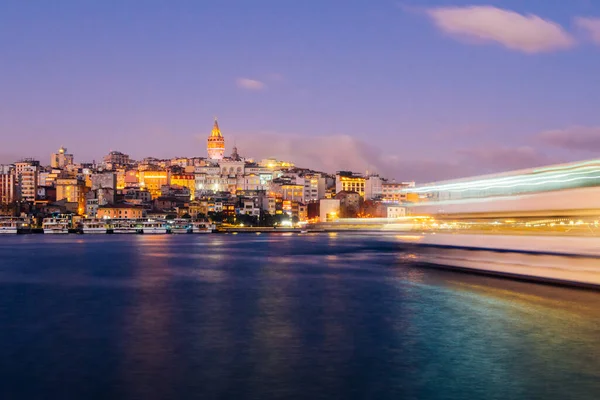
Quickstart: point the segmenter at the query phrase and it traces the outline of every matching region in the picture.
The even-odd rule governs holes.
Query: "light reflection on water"
[[[21,236],[0,239],[0,371],[6,378],[0,390],[3,398],[136,398],[329,399],[464,399],[468,398],[503,399],[596,399],[600,397],[600,293],[591,292],[422,268],[411,264],[411,253],[404,253],[393,236],[329,235],[241,235],[71,236],[60,238]]]

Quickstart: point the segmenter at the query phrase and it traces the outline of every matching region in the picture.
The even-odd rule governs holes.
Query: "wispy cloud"
[[[388,178],[395,178],[401,180],[415,180],[421,183],[431,181],[472,176],[477,175],[545,165],[560,161],[549,157],[531,147],[517,147],[485,146],[449,151],[447,157],[443,159],[428,158],[424,155],[415,156],[393,152],[387,152],[360,139],[344,134],[313,136],[286,133],[264,132],[239,132],[234,134],[240,154],[258,159],[273,157],[291,161],[301,167],[309,167],[314,169],[332,173],[339,170],[350,170],[358,172],[374,172]],[[199,140],[206,140],[203,135]]]
[[[591,127],[575,126],[570,128],[546,131],[539,134],[537,138],[540,143],[562,149],[572,151],[600,152],[600,127]]]
[[[575,39],[558,24],[535,15],[523,15],[513,11],[501,9],[491,6],[468,6],[466,7],[442,7],[427,9],[426,12],[440,30],[451,36],[468,40],[474,42],[493,42],[498,43],[509,49],[529,53],[538,53],[555,51],[569,48],[575,45]]]
[[[589,36],[591,40],[600,45],[600,18],[577,17],[574,20],[575,25],[580,29],[584,31]]]
[[[237,86],[240,88],[247,90],[255,90],[255,91],[264,89],[266,86],[264,83],[258,80],[251,79],[247,78],[238,78],[236,81]]]

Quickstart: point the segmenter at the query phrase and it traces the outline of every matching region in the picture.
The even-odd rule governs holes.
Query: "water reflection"
[[[596,399],[600,393],[600,360],[599,347],[600,293],[596,293],[423,268],[405,262],[411,255],[398,248],[395,239],[372,235],[314,235],[175,235],[77,238],[77,247],[70,240],[18,238],[0,239],[0,322],[5,329],[0,330],[0,373],[9,377],[6,398],[119,398],[352,399],[587,399]]]

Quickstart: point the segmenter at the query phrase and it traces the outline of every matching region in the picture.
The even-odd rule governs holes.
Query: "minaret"
[[[207,142],[208,159],[219,160],[223,159],[225,148],[225,142],[224,138],[221,133],[218,124],[216,116],[215,118],[213,128]]]

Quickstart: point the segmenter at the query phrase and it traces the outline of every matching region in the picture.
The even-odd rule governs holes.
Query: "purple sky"
[[[135,1],[37,1],[7,0],[0,2],[0,163],[31,155],[49,163],[49,155],[63,145],[80,161],[98,160],[110,150],[120,150],[136,157],[206,156],[205,140],[211,130],[213,116],[217,114],[229,151],[235,140],[242,155],[258,158],[273,156],[332,171],[343,169],[376,171],[401,180],[435,180],[594,157],[600,149],[600,92],[597,85],[600,68],[600,18],[600,2],[590,0],[414,1],[305,0]]]

